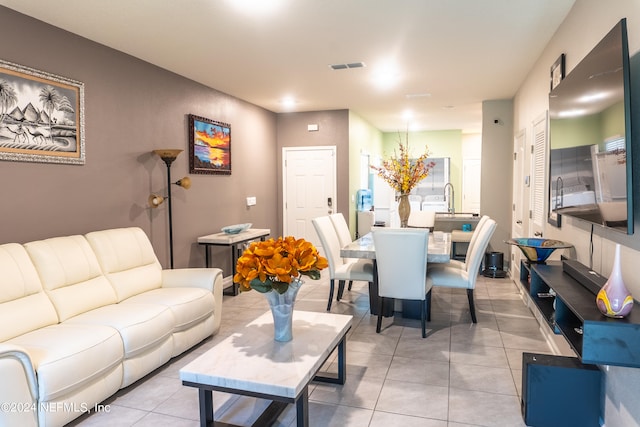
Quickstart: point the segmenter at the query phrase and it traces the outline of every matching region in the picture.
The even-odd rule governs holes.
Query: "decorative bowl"
[[[512,238],[505,242],[505,243],[518,246],[529,262],[530,263],[544,263],[551,254],[557,249],[572,247],[574,245],[554,239],[534,238]]]
[[[253,223],[245,223],[243,224],[238,224],[222,227],[221,231],[222,231],[226,234],[237,234],[241,232],[245,231],[251,227]]]

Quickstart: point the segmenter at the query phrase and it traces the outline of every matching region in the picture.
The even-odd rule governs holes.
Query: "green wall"
[[[348,210],[344,207],[338,207],[348,220],[352,236],[355,237],[356,225],[356,215],[355,196],[357,191],[360,187],[360,172],[361,166],[360,162],[362,154],[369,154],[371,158],[380,156],[382,152],[383,142],[382,138],[383,134],[365,120],[355,113],[351,111],[349,113],[349,203]]]
[[[360,186],[361,154],[368,154],[372,162],[376,158],[387,158],[392,155],[397,148],[398,141],[401,135],[404,144],[406,140],[407,133],[387,132],[381,132],[357,114],[350,110],[349,115],[349,204],[348,209],[341,205],[339,209],[348,219],[353,238],[355,237],[356,225],[356,215],[355,196]],[[462,130],[445,130],[437,131],[409,132],[409,150],[413,157],[417,157],[423,153],[426,145],[430,153],[430,157],[450,157],[450,179],[454,187],[456,194],[460,195],[462,186]],[[461,210],[461,197],[457,196],[455,203],[456,212]]]

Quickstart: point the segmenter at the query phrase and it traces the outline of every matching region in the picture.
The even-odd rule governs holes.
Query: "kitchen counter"
[[[461,230],[463,224],[471,224],[472,231],[480,220],[480,215],[469,213],[437,213],[436,215],[434,229],[438,231],[451,232],[454,230]]]

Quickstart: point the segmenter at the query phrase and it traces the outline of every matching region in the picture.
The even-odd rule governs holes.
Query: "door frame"
[[[295,151],[311,151],[328,150],[332,151],[333,165],[333,186],[332,190],[333,212],[338,212],[337,197],[337,146],[333,145],[329,146],[298,146],[282,147],[282,197],[282,225],[283,235],[288,235],[287,222],[287,217],[288,213],[287,206],[287,182],[286,169],[287,153]]]

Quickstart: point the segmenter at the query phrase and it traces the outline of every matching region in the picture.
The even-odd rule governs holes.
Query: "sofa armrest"
[[[220,281],[220,287],[222,287],[222,270],[218,268],[183,268],[181,269],[167,269],[162,271],[162,287],[168,288],[171,287],[198,287],[206,289],[214,293],[218,281]]]
[[[223,296],[223,273],[221,269],[217,268],[186,268],[182,269],[168,269],[162,271],[162,287],[168,288],[171,287],[198,287],[206,289],[212,292],[214,299],[214,315],[213,334],[217,333],[220,327]]]
[[[0,411],[0,425],[37,426],[38,402],[38,391],[36,375],[31,359],[26,350],[19,346],[0,342],[0,379],[0,403],[2,407]]]

